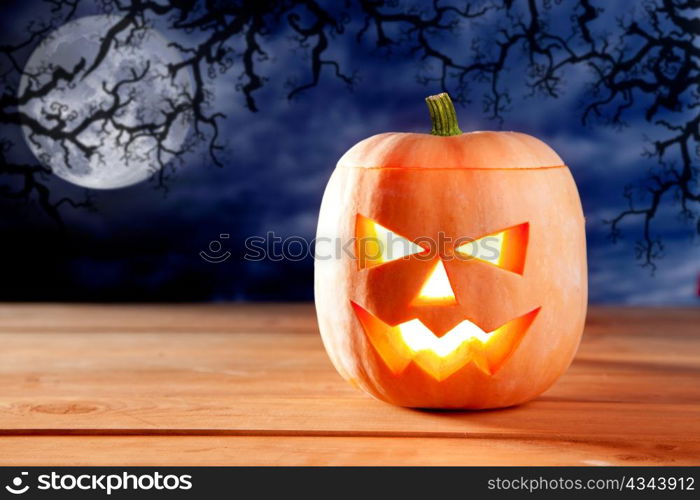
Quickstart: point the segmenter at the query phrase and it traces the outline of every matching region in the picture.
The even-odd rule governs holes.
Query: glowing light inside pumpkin
[[[412,362],[436,380],[443,380],[471,363],[488,376],[495,374],[508,359],[519,344],[538,312],[539,308],[504,324],[489,333],[469,320],[464,319],[458,325],[441,337],[437,337],[428,327],[417,318],[392,326],[384,322],[356,303],[351,302],[364,331],[372,345],[389,369],[395,374],[401,374]]]
[[[464,244],[456,248],[456,251],[465,256],[467,256],[496,265],[501,266],[504,258],[503,245],[504,241],[505,231],[501,231]]]
[[[370,268],[426,251],[426,249],[401,236],[372,220],[358,214],[356,222],[356,248],[359,258],[360,268]]]
[[[527,243],[529,234],[529,223],[523,223],[460,245],[454,250],[459,254],[520,274],[524,272]]]
[[[475,324],[467,320],[464,320],[443,336],[438,338],[418,318],[410,321],[403,323],[398,326],[402,340],[413,352],[426,351],[430,351],[441,357],[445,357],[456,351],[461,344],[474,340],[478,341],[483,344],[487,343],[490,337],[490,333],[485,332]]]
[[[442,260],[438,261],[425,282],[413,303],[418,305],[434,303],[449,304],[456,303],[456,299]]]

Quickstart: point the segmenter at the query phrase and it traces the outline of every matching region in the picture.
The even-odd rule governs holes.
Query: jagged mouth
[[[441,337],[437,336],[417,318],[392,326],[387,324],[351,300],[351,303],[367,337],[388,368],[396,375],[400,374],[413,362],[425,372],[438,381],[444,380],[471,362],[486,375],[494,375],[501,368],[514,352],[537,315],[540,308],[535,309],[506,323],[493,331],[487,332],[466,318]]]

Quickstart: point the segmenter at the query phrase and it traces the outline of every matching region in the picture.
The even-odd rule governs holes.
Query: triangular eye
[[[399,235],[370,219],[358,214],[356,218],[356,255],[358,259],[360,269],[370,268],[426,251],[426,249]]]
[[[463,257],[479,260],[522,275],[524,270],[529,230],[529,223],[523,223],[482,237],[459,245],[455,250]]]

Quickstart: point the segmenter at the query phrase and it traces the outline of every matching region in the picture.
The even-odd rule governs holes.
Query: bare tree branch
[[[389,57],[410,57],[424,65],[417,79],[451,93],[458,102],[467,103],[476,90],[481,91],[484,113],[501,124],[514,99],[507,72],[520,60],[528,66],[523,86],[527,93],[557,98],[566,92],[566,75],[575,67],[590,69],[590,99],[581,111],[582,123],[625,127],[627,117],[637,109],[644,109],[644,118],[658,130],[646,154],[658,163],[641,187],[627,189],[628,208],[609,221],[612,239],[620,238],[623,220],[641,220],[642,228],[636,252],[643,265],[653,269],[664,248],[653,227],[662,204],[677,204],[684,219],[697,220],[700,207],[698,168],[700,116],[700,19],[693,15],[700,7],[700,0],[644,0],[631,5],[611,33],[608,11],[612,4],[599,0],[502,0],[413,2],[396,0],[348,0],[341,2],[314,0],[99,0],[100,10],[120,17],[103,35],[97,55],[70,68],[55,67],[42,81],[17,95],[16,78],[23,71],[20,55],[74,16],[80,0],[47,0],[52,21],[28,25],[26,40],[0,47],[0,82],[5,89],[0,96],[0,124],[22,124],[30,130],[30,141],[45,136],[62,144],[67,159],[74,148],[86,156],[95,154],[95,145],[81,141],[80,131],[95,125],[117,129],[126,159],[133,144],[146,137],[153,142],[154,178],[162,188],[172,168],[166,158],[182,159],[183,154],[194,150],[196,142],[205,141],[211,161],[220,166],[220,127],[224,114],[212,109],[212,81],[231,73],[249,111],[257,111],[256,93],[268,84],[269,43],[282,36],[292,39],[299,52],[298,63],[309,75],[299,84],[285,74],[291,99],[318,85],[327,74],[352,88],[357,82],[357,74],[332,56],[336,41],[347,37]],[[182,71],[191,73],[194,85],[168,100],[161,117],[133,126],[120,121],[119,114],[128,104],[133,85],[146,74],[137,73],[105,90],[110,102],[76,125],[68,109],[46,107],[44,123],[31,116],[23,116],[20,106],[48,95],[59,85],[68,85],[95,72],[117,46],[142,36],[155,21],[192,37],[190,42],[171,42],[182,58],[168,65],[160,77],[174,81]],[[6,164],[0,174],[25,177],[24,187],[18,191],[0,188],[9,197],[43,196],[43,184],[32,184],[38,176],[50,174],[45,167]],[[186,116],[191,117],[195,137],[176,152],[165,141],[176,122]],[[446,36],[466,45],[447,51]],[[54,207],[73,204],[65,200]]]

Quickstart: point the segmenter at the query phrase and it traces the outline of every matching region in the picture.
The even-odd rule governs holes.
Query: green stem
[[[464,132],[460,130],[454,106],[448,94],[444,92],[439,94],[427,97],[426,102],[428,106],[432,123],[432,127],[431,134],[441,136],[449,136],[460,135]]]

